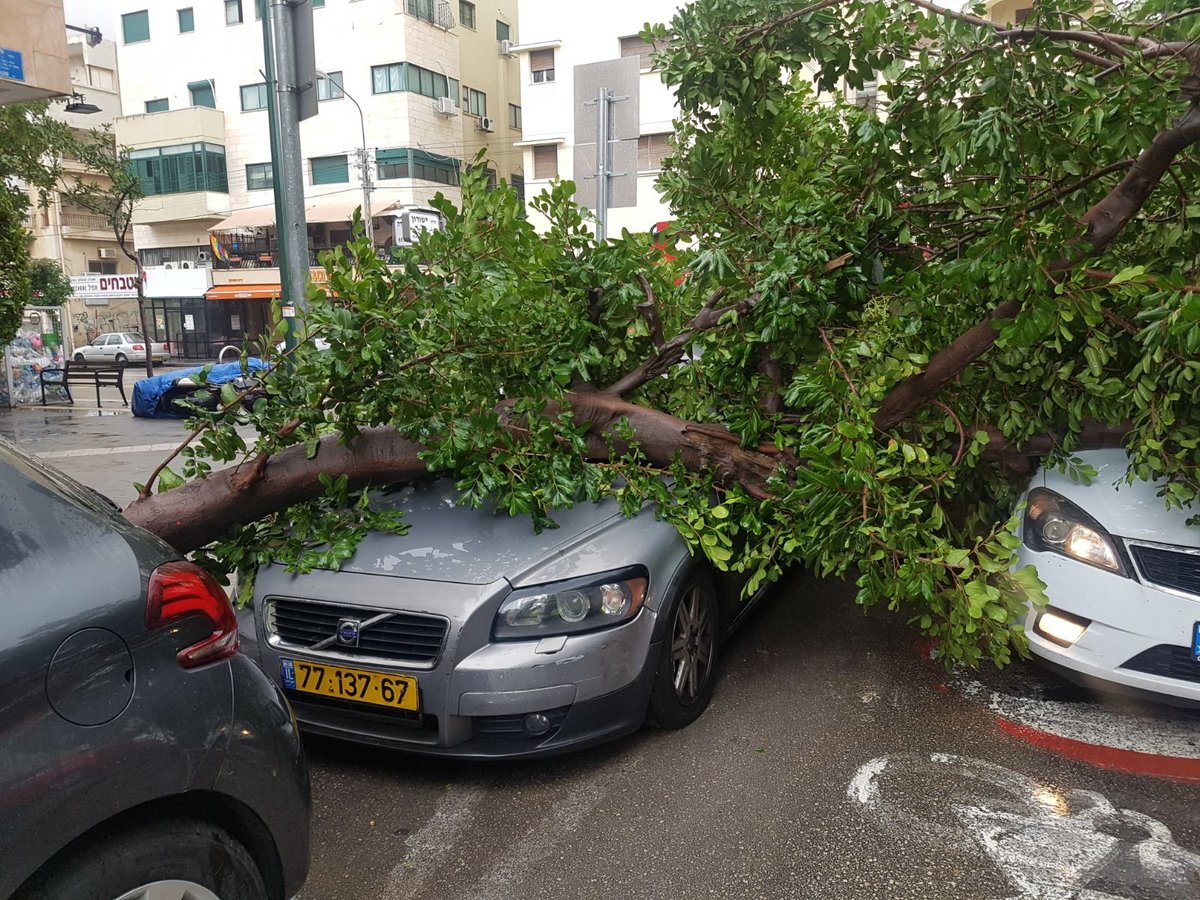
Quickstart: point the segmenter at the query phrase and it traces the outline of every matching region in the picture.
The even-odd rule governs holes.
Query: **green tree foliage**
[[[30,302],[30,273],[25,221],[30,209],[28,190],[33,189],[42,204],[46,202],[60,174],[59,162],[61,149],[74,141],[69,127],[48,115],[49,103],[0,105],[0,345],[11,339],[20,323],[24,306]]]
[[[29,268],[29,278],[32,298],[38,305],[57,306],[64,305],[73,293],[70,281],[57,261],[49,259],[36,259],[31,262]]]
[[[1197,219],[1200,51],[1157,20],[1137,25],[1125,11],[1086,18],[1087,3],[1036,2],[1024,27],[1002,27],[917,0],[701,0],[653,30],[664,80],[680,87],[676,149],[659,182],[675,213],[675,260],[637,234],[597,245],[563,183],[534,202],[552,226],[542,237],[522,218],[512,190],[484,191],[481,175],[465,176],[461,210],[441,201],[447,229],[428,235],[390,271],[362,237],[326,257],[332,294],[314,288],[306,327],[332,344],[324,353],[305,343],[267,379],[267,398],[229,396],[222,412],[197,415],[195,440],[183,453],[183,479],[207,479],[141,499],[127,513],[187,550],[221,537],[210,563],[229,567],[280,556],[296,567],[337,564],[365,526],[402,527],[374,515],[356,491],[422,468],[454,472],[469,503],[489,499],[544,526],[548,509],[613,493],[630,512],[648,500],[715,564],[746,572],[751,589],[793,564],[857,580],[859,602],[903,609],[954,658],[1003,662],[1026,647],[1020,623],[1028,600],[1045,601],[1034,571],[1012,571],[1016,501],[1032,452],[1087,476],[1070,454],[1088,444],[1121,442],[1131,452],[1131,477],[1160,476],[1164,504],[1190,504],[1200,488],[1200,303]],[[875,80],[879,112],[853,102]],[[302,538],[289,533],[290,506],[301,500]],[[260,439],[249,447],[233,422],[252,422]],[[244,458],[239,468],[213,475],[211,462]]]

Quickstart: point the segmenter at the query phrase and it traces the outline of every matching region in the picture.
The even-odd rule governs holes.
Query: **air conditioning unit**
[[[178,268],[183,269],[191,269],[194,264],[188,261],[183,261],[178,264]]]
[[[103,248],[99,248],[98,254],[100,259],[116,259],[118,255],[116,248]]]
[[[457,114],[457,108],[453,99],[447,96],[443,96],[436,99],[434,106],[435,111],[440,114],[447,116],[452,116]]]
[[[162,267],[163,269],[170,270],[174,270],[178,268],[178,264],[174,262],[165,262]]]
[[[477,129],[484,132],[495,132],[495,126],[494,119],[488,116],[482,116],[478,118]]]
[[[500,40],[498,43],[500,55],[510,57],[515,55],[513,49],[515,45],[513,41],[509,40]]]
[[[207,263],[210,259],[210,255],[209,251],[205,250],[199,250],[196,255],[196,258],[199,263]]]

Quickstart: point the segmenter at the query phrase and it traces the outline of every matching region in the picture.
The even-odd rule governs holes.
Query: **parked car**
[[[154,897],[284,900],[300,889],[309,865],[309,781],[295,723],[282,695],[250,659],[238,653],[236,619],[226,594],[214,580],[150,534],[130,525],[110,502],[0,439],[0,599],[4,612],[0,653],[0,897],[18,900],[106,900]]]
[[[668,729],[688,725],[704,711],[712,693],[720,641],[742,620],[754,603],[739,601],[739,586],[690,556],[678,532],[647,509],[631,519],[621,515],[615,502],[585,503],[553,515],[559,527],[535,533],[528,518],[459,506],[452,483],[439,480],[403,487],[380,498],[405,512],[408,535],[370,533],[340,570],[291,575],[275,564],[257,572],[253,615],[242,616],[243,644],[284,689],[304,730],[354,741],[442,756],[493,758],[529,757],[583,748],[633,732],[648,722]]]
[[[132,362],[145,362],[148,345],[153,362],[158,363],[168,360],[172,355],[169,342],[147,342],[142,335],[132,332],[115,332],[102,334],[86,345],[80,346],[74,351],[73,358],[75,362],[126,364]]]
[[[1101,450],[1076,454],[1099,473],[1089,486],[1055,470],[1040,469],[1026,495],[1020,564],[1034,564],[1046,585],[1050,604],[1044,611],[1030,610],[1026,626],[1032,653],[1070,679],[1104,690],[1139,693],[1178,705],[1200,705],[1200,529],[1186,523],[1197,511],[1168,510],[1151,482],[1123,483],[1129,460],[1122,450]]]

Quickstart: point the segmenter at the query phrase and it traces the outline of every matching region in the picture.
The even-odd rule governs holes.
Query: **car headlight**
[[[492,636],[497,640],[520,640],[588,632],[623,623],[633,618],[640,609],[648,588],[648,572],[644,567],[636,566],[610,572],[515,591],[504,600],[497,613]]]
[[[1125,577],[1130,577],[1122,553],[1116,540],[1094,519],[1072,502],[1050,490],[1038,488],[1030,491],[1023,526],[1023,542],[1034,551],[1056,553],[1115,573]]]

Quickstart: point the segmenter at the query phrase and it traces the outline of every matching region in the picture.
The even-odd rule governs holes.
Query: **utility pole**
[[[354,104],[359,116],[361,143],[355,154],[359,170],[363,196],[362,209],[366,236],[374,243],[373,236],[372,208],[370,195],[373,190],[373,181],[371,159],[365,132],[365,116],[361,106],[355,97],[345,90],[344,86],[336,83],[323,72],[317,71],[316,78],[328,81],[331,91],[336,88],[340,93]]]
[[[584,104],[596,106],[596,174],[583,177],[596,179],[596,200],[595,211],[597,219],[596,237],[602,244],[607,238],[608,212],[611,200],[611,186],[610,179],[614,176],[623,176],[625,172],[617,173],[613,172],[612,147],[612,115],[613,103],[629,99],[625,96],[615,96],[609,88],[601,87],[595,99]]]

